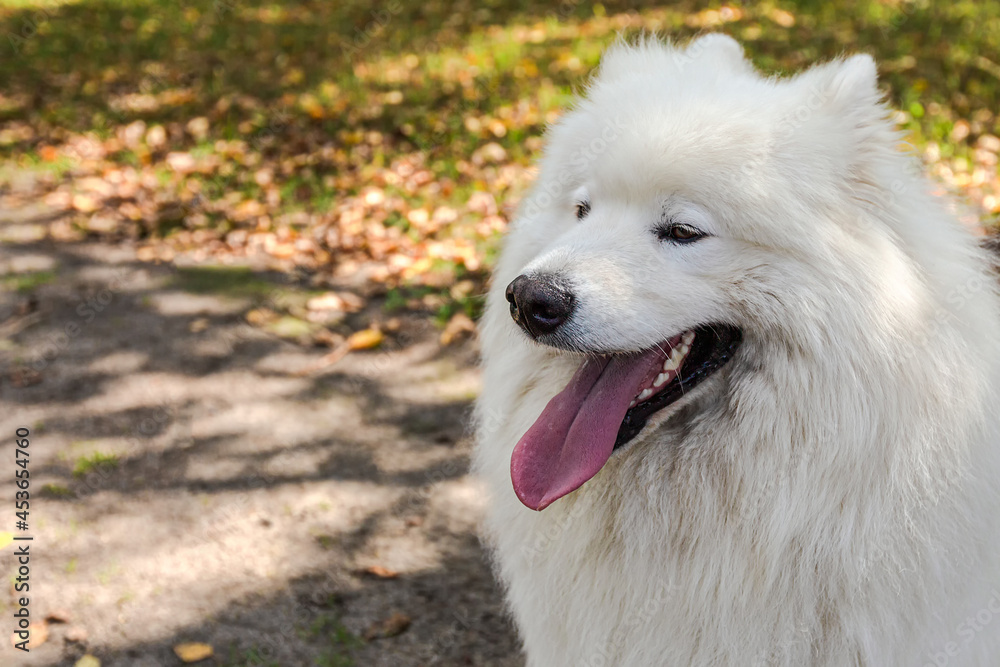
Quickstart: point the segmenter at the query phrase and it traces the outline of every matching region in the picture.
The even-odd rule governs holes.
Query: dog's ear
[[[872,150],[895,146],[900,138],[893,132],[888,109],[878,88],[877,67],[870,55],[860,54],[816,66],[792,79],[788,84],[798,88],[800,93],[789,98],[791,106],[784,110],[778,132],[792,138],[809,137],[810,142],[828,140],[840,145],[851,155],[859,159]],[[840,153],[831,145],[829,154]]]
[[[723,33],[708,33],[692,40],[683,52],[688,59],[697,59],[704,55],[714,58],[716,63],[724,65],[734,72],[750,73],[754,71],[750,62],[746,59],[742,46],[733,38]]]
[[[681,73],[690,69],[691,77],[716,77],[726,74],[741,74],[756,75],[753,66],[744,56],[743,49],[736,40],[722,33],[709,33],[693,40],[685,47],[675,46],[669,40],[663,41],[650,33],[630,42],[621,36],[602,56],[598,79],[621,79],[632,75],[640,68],[667,73]]]
[[[878,78],[876,63],[869,54],[857,54],[844,59],[825,64],[805,74],[804,76],[817,75],[817,86],[828,98],[832,106],[837,106],[845,109],[878,106],[881,99],[877,84]]]
[[[792,110],[790,116],[798,118],[801,123],[806,117],[816,113],[825,114],[831,119],[848,122],[857,129],[884,124],[887,112],[882,103],[882,96],[878,89],[877,67],[872,57],[866,54],[859,54],[817,66],[796,77],[794,83],[804,89],[804,94],[799,98],[805,100],[803,108]]]
[[[850,183],[851,192],[856,195],[881,180],[877,173],[886,156],[896,153],[901,139],[892,122],[889,111],[878,88],[877,67],[870,55],[860,54],[816,66],[792,79],[788,84],[797,88],[797,94],[790,95],[777,129],[777,140],[788,148],[785,154],[794,160],[789,166],[801,180],[821,183],[832,169]]]

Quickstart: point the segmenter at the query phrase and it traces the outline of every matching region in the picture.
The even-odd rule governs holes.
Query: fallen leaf
[[[203,117],[197,117],[189,121],[186,126],[187,131],[198,140],[203,140],[207,135],[210,128],[210,124],[208,118],[201,116]]]
[[[393,579],[399,577],[397,572],[380,565],[373,565],[362,569],[358,572],[361,574],[367,574],[382,579]]]
[[[71,619],[71,615],[66,609],[57,609],[49,612],[45,617],[45,621],[51,624],[62,623],[69,623]]]
[[[148,146],[155,148],[158,148],[164,145],[167,140],[167,135],[165,129],[160,125],[155,125],[147,131],[145,139]]]
[[[0,549],[5,548],[13,542],[13,534],[9,532],[4,531],[0,531]]]
[[[394,637],[402,633],[411,625],[412,619],[407,615],[401,612],[395,612],[387,618],[373,624],[364,632],[363,637],[369,641],[377,639]]]
[[[46,623],[42,622],[36,622],[29,625],[27,629],[29,634],[29,638],[27,646],[29,650],[34,649],[45,643],[49,636],[49,631]]]
[[[381,345],[385,336],[379,328],[369,328],[354,333],[328,353],[315,362],[295,373],[298,377],[307,376],[332,365],[339,361],[351,351],[372,349]]]
[[[133,150],[139,146],[146,131],[146,125],[143,121],[139,120],[130,124],[120,131],[122,141],[126,147]]]
[[[356,312],[362,309],[364,305],[364,300],[355,294],[348,292],[337,293],[343,304],[343,309],[347,312]]]
[[[449,321],[440,335],[440,342],[442,346],[447,346],[454,342],[460,337],[475,331],[475,325],[473,321],[463,313],[456,313]]]
[[[74,663],[74,667],[101,667],[101,663],[99,659],[92,655],[86,654],[79,659]]]
[[[358,331],[347,338],[347,345],[351,351],[372,349],[378,347],[384,341],[384,336],[380,329],[373,328]]]
[[[274,311],[266,308],[258,308],[248,312],[245,317],[248,323],[259,326],[276,320],[278,316]]]
[[[174,652],[183,663],[194,663],[208,658],[212,656],[214,652],[212,646],[204,643],[184,643],[173,646]]]
[[[180,173],[188,173],[194,170],[196,163],[194,158],[189,153],[179,152],[169,152],[165,159],[169,167],[174,171]]]
[[[775,9],[770,13],[770,18],[783,28],[790,28],[794,26],[796,21],[795,16],[785,10]]]
[[[20,367],[13,370],[11,374],[11,382],[14,387],[21,388],[28,387],[39,383],[43,380],[41,373],[35,370],[24,367]]]
[[[86,629],[80,626],[72,626],[67,631],[65,635],[65,639],[70,642],[85,643],[88,638],[88,633]]]
[[[308,322],[298,318],[289,315],[281,317],[275,321],[268,323],[266,326],[267,331],[282,338],[298,338],[308,336],[312,330],[313,326]]]
[[[73,196],[71,204],[74,209],[83,213],[89,213],[98,209],[100,204],[91,196],[82,194],[78,194]]]
[[[189,325],[189,331],[193,333],[198,333],[205,330],[209,327],[209,320],[205,318],[199,318],[192,321]]]
[[[277,243],[268,249],[270,255],[280,258],[289,258],[295,255],[295,248],[293,244],[289,243]]]
[[[49,162],[53,162],[57,159],[59,155],[58,151],[55,147],[51,146],[44,146],[39,150],[39,154],[43,161]]]
[[[333,292],[328,292],[322,295],[312,298],[307,301],[306,306],[308,310],[345,310],[345,302],[340,296]]]

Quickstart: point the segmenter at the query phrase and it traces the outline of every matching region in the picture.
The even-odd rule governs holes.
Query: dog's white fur
[[[651,39],[610,49],[583,100],[553,126],[538,180],[515,221],[496,271],[482,328],[484,373],[474,465],[491,494],[485,531],[532,667],[779,665],[845,666],[1000,665],[1000,372],[1000,304],[987,259],[922,178],[914,158],[899,152],[900,138],[877,91],[875,63],[863,55],[823,64],[792,78],[764,78],[752,69],[736,41],[711,34],[680,48]],[[594,350],[641,350],[702,322],[730,322],[743,328],[745,341],[734,360],[667,409],[584,486],[539,513],[523,507],[513,492],[508,468],[513,446],[579,366],[582,356],[530,342],[509,317],[503,288],[523,271],[560,271],[577,290],[578,308],[567,327],[577,345]],[[665,206],[674,219],[693,222],[713,236],[685,246],[660,242],[651,231]],[[593,210],[582,222],[573,215],[578,188],[586,188]]]

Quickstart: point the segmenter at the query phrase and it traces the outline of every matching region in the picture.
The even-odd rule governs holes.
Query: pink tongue
[[[631,402],[638,392],[659,370],[664,356],[657,348],[637,355],[616,355],[612,357],[588,358],[580,367],[564,390],[551,399],[539,417],[514,447],[511,462],[511,475],[516,496],[529,508],[540,510],[579,487],[597,473],[611,456],[618,431]]]

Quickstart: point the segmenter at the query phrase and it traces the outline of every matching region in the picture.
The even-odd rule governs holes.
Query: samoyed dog
[[[610,49],[582,99],[552,127],[536,185],[517,215],[496,270],[482,330],[484,372],[474,465],[490,492],[485,532],[531,667],[670,666],[1000,666],[1000,303],[988,256],[923,179],[880,97],[874,61],[863,54],[823,64],[790,78],[763,77],[747,62],[737,42],[709,34],[681,48],[650,39]]]

